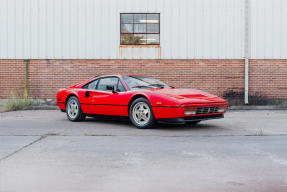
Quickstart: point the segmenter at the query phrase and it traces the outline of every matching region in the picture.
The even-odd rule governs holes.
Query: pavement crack
[[[26,148],[28,148],[28,147],[33,145],[33,144],[37,143],[42,140],[49,136],[49,134],[46,134],[39,137],[39,138],[26,145],[25,145],[17,150],[0,159],[0,162],[7,159],[12,156],[20,152]]]

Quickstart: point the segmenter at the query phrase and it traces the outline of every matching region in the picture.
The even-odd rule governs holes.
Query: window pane
[[[95,90],[98,82],[98,80],[94,81],[88,85],[88,89],[90,89]]]
[[[133,14],[121,14],[121,23],[133,23]]]
[[[89,83],[83,86],[84,89],[94,89],[92,90],[96,89],[96,87],[98,80],[96,80],[94,81]]]
[[[159,24],[147,24],[147,33],[159,33]]]
[[[118,78],[114,77],[110,78],[106,78],[100,79],[99,84],[98,82],[97,90],[101,90],[106,91],[107,89],[106,90],[107,85],[110,85],[117,86],[118,80]]]
[[[134,33],[146,33],[146,24],[134,24]]]
[[[133,33],[133,24],[122,24],[121,27],[121,33]]]
[[[147,23],[159,23],[159,14],[147,14]]]
[[[137,44],[146,44],[146,34],[134,34],[134,38],[136,39]]]
[[[147,34],[147,44],[159,44],[159,34]]]
[[[134,23],[146,23],[146,14],[134,14]]]
[[[121,34],[121,44],[133,44],[133,34]]]
[[[146,44],[146,34],[122,34],[121,37],[121,44],[133,45],[140,44]]]
[[[124,92],[125,90],[125,89],[122,83],[120,82],[122,81],[118,81],[118,85],[117,90],[119,92]]]
[[[133,34],[121,34],[121,44],[132,44],[133,40],[133,38],[132,40]]]

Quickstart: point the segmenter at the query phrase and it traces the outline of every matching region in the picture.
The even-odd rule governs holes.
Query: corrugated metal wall
[[[0,0],[0,59],[7,59],[99,59],[136,58],[140,59],[151,58],[174,59],[234,59],[243,58],[244,54],[244,0]],[[287,28],[286,24],[287,12],[287,0],[251,0],[251,58],[287,58]],[[161,49],[153,48],[130,48],[120,49],[120,13],[126,12],[148,12],[161,14]]]
[[[251,58],[270,59],[274,58],[279,59],[287,59],[287,0],[250,0],[251,2],[251,52]]]

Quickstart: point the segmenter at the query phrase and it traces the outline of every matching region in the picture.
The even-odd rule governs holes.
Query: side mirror
[[[106,88],[106,90],[109,90],[113,92],[113,93],[117,92],[116,89],[116,87],[112,85],[107,85]]]

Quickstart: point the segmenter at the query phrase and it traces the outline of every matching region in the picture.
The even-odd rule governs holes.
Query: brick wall
[[[8,98],[12,92],[16,95],[21,94],[23,94],[24,90],[25,78],[25,65],[24,60],[1,60],[0,58],[0,98]]]
[[[95,75],[108,74],[133,74],[150,75],[160,79],[169,84],[177,87],[196,88],[221,96],[229,98],[236,98],[243,102],[244,86],[244,60],[30,60],[29,77],[30,87],[29,92],[33,97],[42,98],[55,98],[57,90],[62,87],[66,87],[87,79]],[[287,99],[287,60],[250,60],[250,95],[266,99]],[[23,91],[25,71],[25,64],[23,60],[0,60],[1,67],[0,74],[1,81],[0,86],[1,89],[0,98],[7,98],[11,90],[19,92]]]
[[[250,64],[249,73],[250,75],[249,79],[249,83],[250,95],[267,97],[270,98],[287,98],[287,60],[250,60]]]

